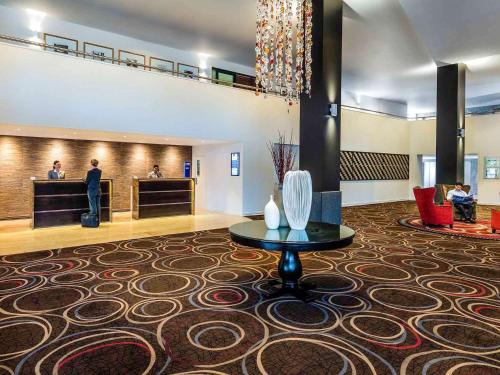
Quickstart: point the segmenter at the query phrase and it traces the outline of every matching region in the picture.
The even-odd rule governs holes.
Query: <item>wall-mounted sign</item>
[[[484,162],[484,178],[487,179],[500,179],[500,157],[485,157]]]
[[[191,176],[191,162],[189,161],[185,161],[184,164],[184,177],[186,178],[190,178]]]
[[[231,153],[231,176],[240,176],[240,153],[238,152],[234,153]]]

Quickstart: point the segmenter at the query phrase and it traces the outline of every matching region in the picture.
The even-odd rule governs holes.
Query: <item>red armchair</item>
[[[498,210],[493,209],[492,211],[491,218],[491,222],[492,232],[495,233],[496,233],[497,230],[500,230],[500,211]]]
[[[423,225],[440,225],[444,226],[448,225],[453,228],[454,217],[453,212],[453,207],[450,205],[437,206],[434,202],[434,198],[436,190],[434,187],[426,188],[420,188],[416,187],[413,190],[417,205]]]

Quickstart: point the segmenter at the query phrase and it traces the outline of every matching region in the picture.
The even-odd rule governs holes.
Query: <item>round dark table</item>
[[[273,285],[282,284],[280,288],[271,293],[266,297],[273,298],[286,294],[290,294],[304,301],[310,301],[311,297],[307,291],[315,288],[314,285],[298,282],[303,273],[299,252],[330,250],[346,247],[352,243],[356,232],[347,226],[313,222],[309,222],[305,230],[299,231],[286,227],[270,231],[263,220],[245,222],[234,225],[229,228],[231,239],[235,242],[246,246],[268,250],[282,252],[278,267],[278,272],[282,282],[272,282]]]

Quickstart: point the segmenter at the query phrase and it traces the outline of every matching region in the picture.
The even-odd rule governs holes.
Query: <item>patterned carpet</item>
[[[427,226],[422,224],[420,217],[414,216],[398,220],[400,224],[419,230],[448,235],[480,239],[487,239],[500,241],[500,233],[492,233],[491,226],[491,220],[487,219],[481,220],[477,220],[475,224],[459,221],[455,221],[453,228],[442,226]]]
[[[274,277],[279,254],[244,248],[231,243],[227,230],[208,231],[0,257],[0,374],[232,374],[500,374],[500,301],[498,296],[500,281],[500,242],[484,240],[474,240],[413,230],[399,225],[397,219],[415,214],[415,207],[410,202],[347,208],[344,213],[345,223],[358,231],[354,243],[346,249],[305,254],[303,261],[305,280],[318,284],[317,301],[307,304],[286,297],[274,300],[263,300],[262,291],[267,290],[267,281]]]

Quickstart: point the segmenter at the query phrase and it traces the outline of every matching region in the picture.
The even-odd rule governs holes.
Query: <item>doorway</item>
[[[193,171],[194,175],[193,176],[195,180],[195,206],[196,210],[201,209],[206,209],[206,183],[204,167],[204,158],[200,156],[194,156],[193,158],[194,166]]]

